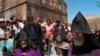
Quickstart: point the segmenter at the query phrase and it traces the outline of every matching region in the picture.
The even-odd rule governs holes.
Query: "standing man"
[[[39,17],[36,17],[35,23],[39,23],[38,24],[42,25],[42,17],[38,16]]]
[[[40,35],[42,35],[41,31],[42,33],[40,24],[32,22],[34,21],[34,17],[30,16],[27,17],[28,24],[25,25],[24,29],[26,32],[27,35],[29,35],[27,36],[31,38],[32,42],[31,41],[32,47],[34,50],[35,48],[37,53],[43,55],[40,53],[42,53],[41,49],[43,48],[41,48],[42,42],[41,44],[42,40],[42,36]]]
[[[10,20],[11,20],[11,24],[10,24],[9,31],[11,32],[11,37],[13,38],[14,37],[20,32],[20,30],[24,28],[24,24],[22,22],[19,22],[19,20],[18,17],[16,15],[11,15]],[[14,44],[14,49],[15,49],[16,45],[15,45],[16,44],[17,38],[14,38],[14,41],[12,42]],[[14,42],[14,43],[13,42]]]
[[[19,22],[19,20],[17,16],[16,15],[12,15],[10,19],[11,19],[11,23],[10,30],[14,30],[15,32],[16,35],[19,31],[20,33],[20,30],[24,28],[24,24],[21,22]]]
[[[38,35],[36,35],[38,39],[38,42],[40,50],[42,54],[43,55],[42,51],[43,53],[43,42],[42,44],[43,36],[41,24],[42,22],[42,17],[37,17],[35,21],[36,33]]]

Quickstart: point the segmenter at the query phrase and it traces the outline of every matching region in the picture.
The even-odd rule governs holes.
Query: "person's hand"
[[[42,43],[46,43],[45,38],[44,40],[43,38]]]
[[[69,43],[65,42],[62,42],[62,47],[65,48],[69,48]]]
[[[26,56],[26,53],[22,53],[22,56]]]
[[[11,35],[11,33],[6,33],[5,35],[7,40],[8,38],[9,40],[9,38]]]

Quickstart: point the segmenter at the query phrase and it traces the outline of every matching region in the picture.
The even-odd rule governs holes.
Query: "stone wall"
[[[3,11],[2,9],[1,14],[4,14],[4,19],[5,17],[8,21],[9,19],[12,14],[16,14],[20,19],[25,20],[27,19],[25,18],[29,15],[31,15],[35,17],[36,19],[37,16],[41,16],[45,19],[43,20],[50,18],[54,18],[56,20],[67,21],[67,13],[66,9],[67,11],[67,6],[63,0],[2,0],[3,2],[2,1],[3,5]]]

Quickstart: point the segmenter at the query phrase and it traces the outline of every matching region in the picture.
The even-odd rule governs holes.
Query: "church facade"
[[[9,19],[12,14],[16,14],[19,18],[19,19],[24,20],[26,20],[27,16],[32,15],[30,16],[34,16],[35,19],[37,16],[41,16],[45,22],[46,19],[52,18],[56,20],[65,21],[66,23],[67,19],[67,4],[63,1],[65,0],[2,0],[2,4],[1,2],[2,6],[2,11],[1,9],[0,14],[2,14],[5,19],[8,20],[9,20]]]

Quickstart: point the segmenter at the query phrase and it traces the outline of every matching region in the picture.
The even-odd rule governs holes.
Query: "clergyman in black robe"
[[[93,39],[92,38],[94,37],[92,32],[91,31],[89,26],[85,18],[82,14],[80,11],[75,17],[72,22],[72,27],[71,31],[72,31],[74,38],[73,36],[72,47],[71,55],[68,56],[96,56],[100,55],[100,50],[98,46],[97,46],[93,43]]]

